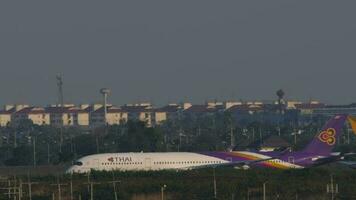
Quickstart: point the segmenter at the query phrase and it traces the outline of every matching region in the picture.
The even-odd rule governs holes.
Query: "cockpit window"
[[[81,166],[83,165],[83,163],[79,161],[76,161],[74,164],[74,165]]]

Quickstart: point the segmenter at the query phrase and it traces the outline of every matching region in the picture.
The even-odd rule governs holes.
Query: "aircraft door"
[[[94,159],[93,163],[92,164],[94,168],[98,168],[100,165],[99,159]]]
[[[147,170],[151,169],[151,158],[145,158],[145,169]]]
[[[232,162],[232,157],[228,157],[225,159],[229,162]]]
[[[95,159],[91,161],[89,161],[89,160],[85,162],[87,169],[93,169],[98,170],[99,166],[100,167],[99,163],[99,159]]]

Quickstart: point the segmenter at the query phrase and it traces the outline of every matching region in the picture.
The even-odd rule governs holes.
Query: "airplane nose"
[[[75,172],[75,168],[76,167],[73,166],[69,167],[66,171],[66,173],[71,174],[69,173],[74,173]]]

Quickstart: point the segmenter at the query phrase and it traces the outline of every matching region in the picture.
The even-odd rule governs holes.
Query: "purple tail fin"
[[[337,142],[342,133],[342,128],[347,117],[347,115],[336,115],[326,123],[322,129],[322,131],[316,135],[312,141],[304,150],[306,152],[318,155],[325,156],[330,155],[331,152],[333,148]]]

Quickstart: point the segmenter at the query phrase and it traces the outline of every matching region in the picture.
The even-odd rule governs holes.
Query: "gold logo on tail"
[[[329,146],[330,144],[330,146],[335,144],[336,140],[335,136],[336,134],[336,130],[332,128],[328,128],[327,130],[321,132],[318,137],[320,141],[321,141],[328,144]]]

